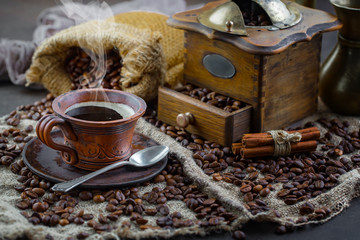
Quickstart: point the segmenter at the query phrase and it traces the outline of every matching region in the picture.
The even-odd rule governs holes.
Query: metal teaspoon
[[[72,180],[59,183],[56,184],[51,188],[53,191],[66,192],[70,190],[84,182],[107,171],[117,168],[121,166],[130,165],[137,167],[145,167],[150,166],[158,162],[168,155],[169,149],[167,146],[152,146],[154,147],[146,148],[137,152],[130,157],[128,161],[123,161],[112,164],[93,172],[88,174]]]

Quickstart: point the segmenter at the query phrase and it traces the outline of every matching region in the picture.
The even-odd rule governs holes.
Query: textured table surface
[[[331,240],[340,239],[344,240],[351,239],[359,239],[358,230],[360,223],[360,199],[354,199],[350,207],[338,216],[323,225],[315,226],[309,226],[291,233],[283,235],[276,235],[274,232],[276,225],[267,223],[249,223],[244,226],[243,230],[246,234],[248,239],[252,239],[267,240],[271,239],[278,240],[289,239],[293,240],[304,239]],[[35,27],[36,16],[40,13],[42,9],[55,5],[57,2],[50,0],[14,0],[10,1],[0,0],[0,38],[28,40],[32,39],[32,33]],[[2,76],[0,83],[0,116],[7,114],[18,106],[24,104],[29,104],[40,99],[46,95],[46,91],[30,89],[20,86],[14,86],[8,81],[6,76]],[[328,55],[336,42],[336,33],[326,33],[323,37],[322,60]],[[332,12],[332,8],[327,0],[317,0],[317,8]],[[206,239],[232,239],[229,233],[215,233],[210,236],[207,236]],[[188,4],[193,4],[207,1],[203,0],[187,0]],[[175,239],[205,239],[193,236],[187,237],[179,237]],[[110,0],[109,5],[119,1]]]

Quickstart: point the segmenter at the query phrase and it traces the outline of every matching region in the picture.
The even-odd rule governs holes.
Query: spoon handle
[[[59,183],[56,184],[51,188],[53,191],[66,192],[70,190],[84,182],[85,182],[90,179],[103,173],[113,169],[117,168],[121,166],[128,165],[130,164],[129,161],[120,161],[122,162],[115,163],[107,166],[96,171],[92,172],[88,174],[72,180]]]

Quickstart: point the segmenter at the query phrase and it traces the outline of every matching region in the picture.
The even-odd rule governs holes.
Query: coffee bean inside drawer
[[[184,128],[191,133],[199,135],[205,139],[211,141],[218,143],[224,146],[229,146],[234,142],[240,140],[242,134],[250,131],[251,112],[252,108],[251,106],[232,98],[218,94],[206,88],[198,88],[188,83],[183,90],[177,91],[164,87],[159,87],[158,110],[158,118],[162,121],[166,123]]]

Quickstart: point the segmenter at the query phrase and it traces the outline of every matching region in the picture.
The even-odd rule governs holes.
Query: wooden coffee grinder
[[[184,81],[196,86],[210,89],[221,94],[237,99],[248,104],[244,108],[230,113],[165,87],[159,88],[158,116],[160,120],[173,125],[185,126],[187,131],[200,135],[206,139],[227,146],[239,140],[242,134],[250,131],[255,132],[283,128],[303,118],[316,111],[317,107],[318,85],[318,79],[320,67],[321,33],[339,29],[341,25],[335,16],[325,12],[301,6],[293,2],[277,0],[241,0],[237,1],[219,0],[207,4],[202,8],[179,13],[168,19],[168,24],[173,27],[185,30],[184,56],[185,60],[184,73]]]

